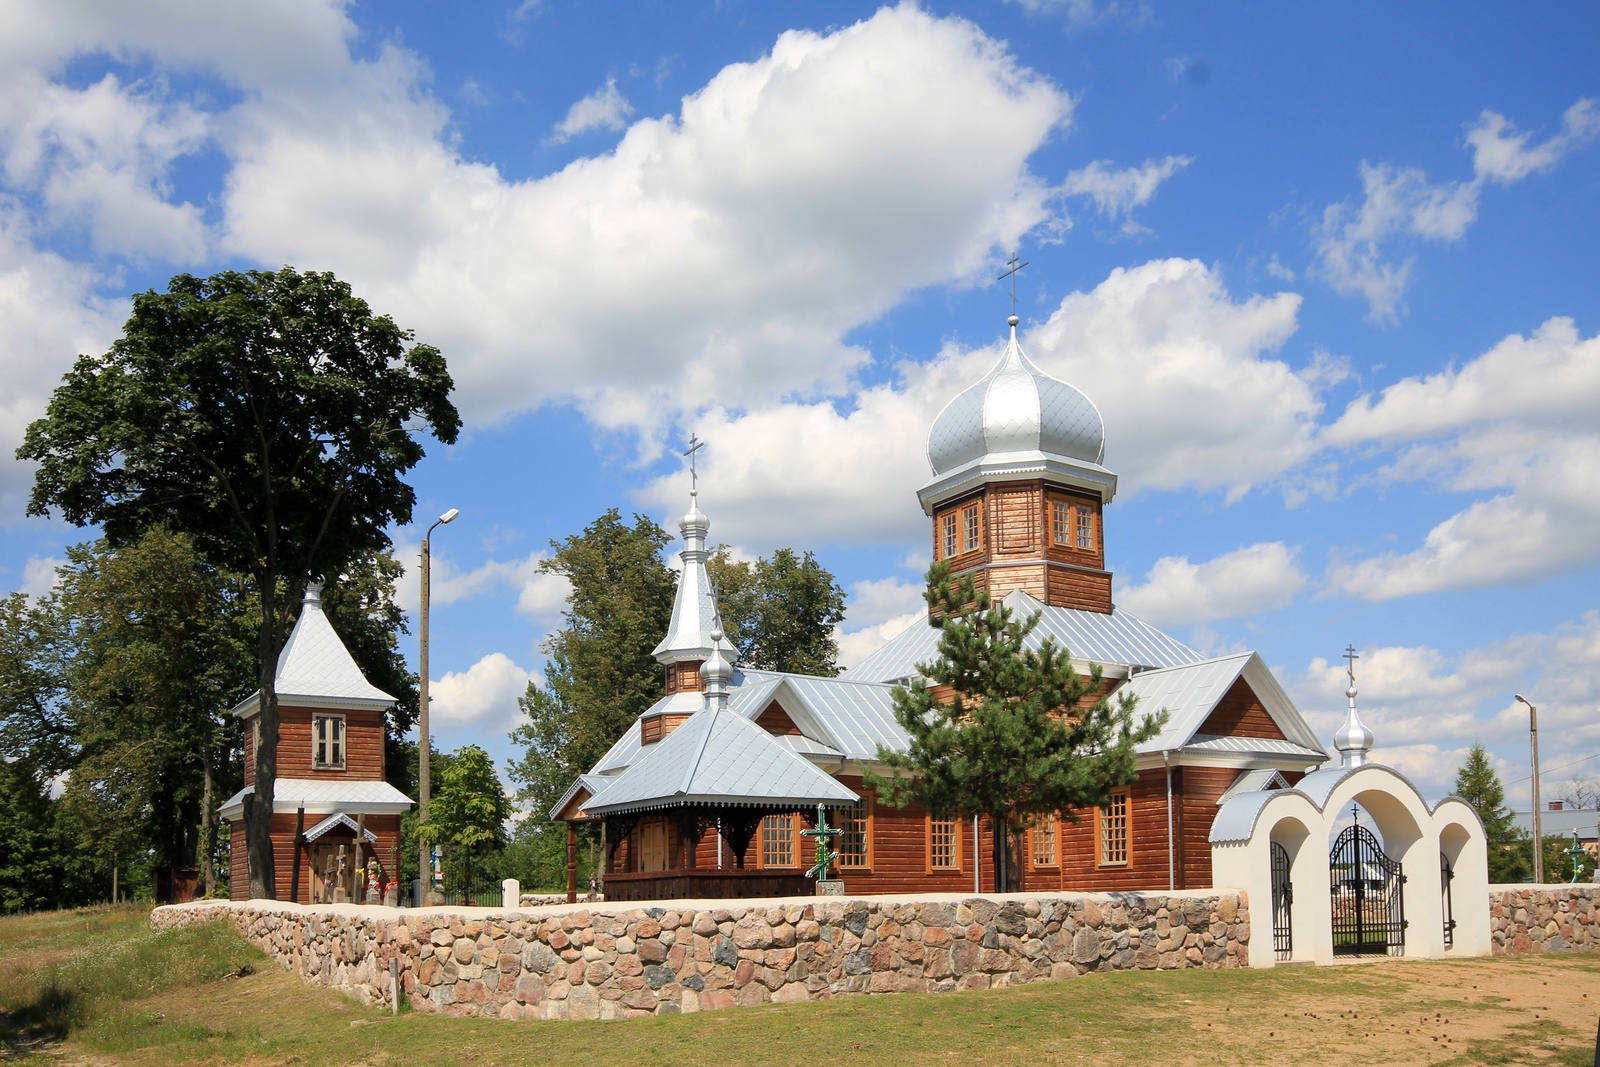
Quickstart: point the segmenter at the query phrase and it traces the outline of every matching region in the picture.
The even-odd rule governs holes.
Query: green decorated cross
[[[1583,860],[1587,858],[1587,853],[1580,841],[1579,835],[1575,829],[1573,833],[1573,843],[1569,851],[1571,857],[1573,870],[1571,882],[1575,884],[1579,882],[1583,864]]]
[[[816,838],[816,864],[806,872],[806,876],[822,881],[827,879],[827,872],[840,855],[837,851],[831,851],[831,839],[843,832],[837,828],[830,828],[827,823],[825,806],[819,804],[816,828],[801,831],[802,836]]]

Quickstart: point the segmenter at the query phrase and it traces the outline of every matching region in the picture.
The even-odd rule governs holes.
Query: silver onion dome
[[[927,456],[935,478],[988,455],[1038,453],[1099,465],[1103,457],[1105,438],[1103,419],[1093,402],[1076,388],[1040,371],[1023,353],[1016,336],[1017,317],[1010,317],[1011,337],[1000,359],[987,376],[952,399],[934,421],[928,437]]]

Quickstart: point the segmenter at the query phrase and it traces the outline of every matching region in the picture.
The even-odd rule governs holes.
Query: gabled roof
[[[661,741],[653,745],[633,764],[584,805],[585,813],[594,816],[694,804],[740,806],[852,804],[858,796],[739,713],[706,708],[696,713]]]
[[[301,612],[289,637],[280,652],[275,678],[275,687],[280,705],[340,708],[385,708],[395,703],[395,698],[369,683],[324,614],[320,597],[321,585],[313,584],[307,588]],[[233,709],[234,714],[242,717],[254,714],[259,705],[259,690]]]
[[[784,706],[803,735],[825,743],[851,760],[876,760],[878,746],[904,751],[910,740],[893,716],[892,685],[859,682],[851,679],[748,670],[744,672],[747,685],[760,683],[756,698],[731,705],[753,719],[774,699]]]
[[[1242,753],[1251,752],[1328,758],[1316,736],[1267,669],[1257,653],[1246,652],[1179,667],[1136,674],[1121,690],[1139,697],[1139,713],[1152,713],[1165,707],[1170,717],[1158,736],[1140,747],[1141,753],[1193,748]],[[1218,738],[1197,733],[1228,690],[1242,677],[1288,741],[1265,738],[1243,737]]]
[[[561,818],[561,813],[581,793],[586,793],[590,797],[596,795],[608,785],[611,780],[599,774],[587,773],[580,774],[557,802],[553,805],[548,814],[550,819],[557,820]]]
[[[1048,635],[1060,647],[1068,650],[1074,662],[1152,668],[1179,666],[1203,661],[1205,657],[1120,608],[1109,614],[1049,606],[1020,590],[1014,590],[1001,600],[1020,619],[1039,611],[1041,620],[1028,637],[1027,646],[1036,649]],[[917,665],[935,659],[941,630],[921,623],[916,623],[846,673],[851,680],[874,682],[895,682],[917,675]]]
[[[303,803],[308,812],[323,813],[342,811],[366,814],[398,814],[410,809],[414,801],[386,782],[373,780],[296,779],[280,777],[275,780],[274,811],[278,813],[293,813]],[[223,818],[236,818],[242,815],[244,797],[253,793],[254,786],[245,786],[225,802],[219,810]]]
[[[305,831],[304,840],[308,842],[316,840],[329,831],[341,825],[354,832],[364,830],[364,836],[373,843],[378,840],[377,835],[372,831],[359,826],[357,822],[343,812],[336,812]]]

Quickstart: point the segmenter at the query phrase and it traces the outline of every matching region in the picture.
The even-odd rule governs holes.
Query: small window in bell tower
[[[979,508],[977,504],[973,504],[964,508],[962,512],[964,536],[964,551],[970,552],[978,550],[981,544],[980,533]]]
[[[1093,513],[1091,507],[1080,505],[1077,509],[1077,548],[1084,550],[1094,550]]]
[[[957,519],[955,514],[951,512],[944,515],[942,519],[943,558],[952,558],[958,554],[958,542]]]

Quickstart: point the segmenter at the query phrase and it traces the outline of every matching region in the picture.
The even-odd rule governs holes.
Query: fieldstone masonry
[[[1490,919],[1494,954],[1517,954],[1585,951],[1600,951],[1600,886],[1577,884],[1553,886],[1494,886],[1490,892]]]
[[[390,997],[389,960],[398,959],[402,991],[416,1011],[516,1019],[609,1019],[868,994],[990,988],[1118,970],[1246,966],[1251,922],[1243,894],[1207,891],[1194,893],[928,899],[795,898],[775,901],[679,903],[661,907],[583,907],[511,912],[480,908],[403,910],[345,905],[307,907],[279,902],[200,902],[156,908],[151,923],[168,928],[221,919],[233,922],[249,940],[308,983],[346,990],[372,1004]]]

